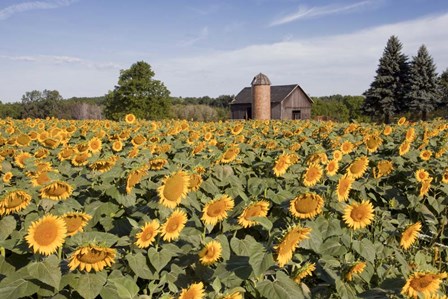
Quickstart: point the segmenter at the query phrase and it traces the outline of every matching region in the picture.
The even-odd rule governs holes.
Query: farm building
[[[285,120],[304,119],[309,119],[311,116],[311,108],[313,101],[298,84],[286,85],[280,85],[272,86],[268,77],[261,73],[254,77],[250,87],[246,87],[242,89],[231,103],[231,119],[281,119]]]

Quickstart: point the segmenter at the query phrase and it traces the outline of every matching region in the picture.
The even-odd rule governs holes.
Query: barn
[[[231,110],[231,119],[275,119],[290,120],[311,119],[311,108],[313,101],[298,84],[284,85],[278,85],[272,86],[268,77],[261,73],[254,77],[251,83],[251,87],[246,87],[241,90],[230,104]]]

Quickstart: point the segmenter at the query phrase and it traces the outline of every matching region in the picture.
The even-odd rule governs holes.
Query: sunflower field
[[[441,120],[413,123],[402,118],[394,125],[384,125],[306,121],[235,121],[207,123],[168,120],[160,121],[142,121],[128,114],[123,121],[76,121],[52,119],[0,120],[0,298],[179,298],[183,299],[294,298],[445,298],[448,290],[448,122]]]

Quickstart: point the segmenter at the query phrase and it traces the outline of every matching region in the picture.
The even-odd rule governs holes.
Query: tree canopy
[[[159,119],[168,117],[170,110],[170,92],[161,81],[153,79],[155,74],[148,63],[140,61],[135,63],[128,69],[120,71],[118,85],[106,95],[104,112],[106,117],[115,120],[122,118],[126,113],[133,113],[136,117],[144,119]]]

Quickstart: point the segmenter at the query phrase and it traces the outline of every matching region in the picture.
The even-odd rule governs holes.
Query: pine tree
[[[372,116],[384,116],[384,122],[389,124],[392,114],[406,110],[405,97],[405,88],[407,79],[408,67],[408,60],[407,56],[401,53],[402,45],[396,36],[391,36],[389,39],[381,57],[379,63],[374,80],[371,84],[369,89],[364,93],[365,97],[365,101],[361,109],[364,114]]]
[[[129,69],[123,70],[120,73],[118,84],[114,89],[106,95],[105,104],[105,114],[108,119],[118,120],[128,113],[133,113],[137,118],[148,119],[159,119],[168,117],[170,112],[170,93],[161,81],[153,79],[154,73],[149,64],[143,61],[140,61],[133,64]]]
[[[431,56],[429,54],[425,45],[422,45],[419,49],[417,55],[411,60],[409,75],[409,86],[407,95],[409,102],[409,110],[415,112],[421,112],[422,120],[426,121],[428,112],[433,111],[441,103],[441,97],[438,83],[438,79],[436,71],[436,67]]]
[[[439,103],[439,108],[446,108],[448,105],[448,68],[440,75],[439,80],[439,88],[441,96],[441,103]]]

